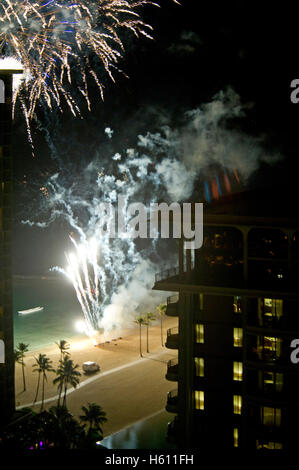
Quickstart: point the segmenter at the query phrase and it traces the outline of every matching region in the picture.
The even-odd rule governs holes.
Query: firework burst
[[[101,269],[98,265],[97,258],[97,244],[94,239],[85,242],[85,244],[78,245],[72,236],[69,237],[75,248],[75,253],[66,254],[68,266],[66,270],[67,271],[61,270],[71,281],[75,290],[76,295],[84,315],[85,325],[85,333],[90,337],[95,335],[99,325],[98,324],[99,319],[101,295],[100,286]]]
[[[33,117],[38,102],[43,101],[50,109],[54,105],[61,109],[63,99],[74,115],[80,114],[78,103],[70,86],[76,73],[76,87],[85,99],[90,110],[90,102],[88,94],[88,78],[91,77],[96,83],[103,98],[103,83],[96,70],[97,64],[101,64],[112,80],[114,71],[118,70],[117,64],[124,51],[123,43],[119,35],[121,30],[127,30],[138,36],[144,36],[151,38],[151,27],[143,22],[138,12],[139,8],[147,4],[158,5],[151,0],[77,0],[72,2],[65,0],[2,0],[0,4],[0,58],[12,57],[21,63],[26,72],[27,78],[14,94],[14,105],[19,97],[28,124]]]

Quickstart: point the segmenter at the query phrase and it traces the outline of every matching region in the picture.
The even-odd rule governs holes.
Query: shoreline
[[[63,276],[58,276],[40,275],[24,275],[16,274],[18,275],[13,275],[12,278],[14,281],[21,280],[60,280],[64,278]]]

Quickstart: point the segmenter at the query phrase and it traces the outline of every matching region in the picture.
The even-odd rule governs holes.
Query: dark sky
[[[195,108],[208,101],[220,90],[230,86],[240,95],[242,102],[252,103],[242,124],[244,131],[251,135],[264,135],[265,146],[282,154],[283,158],[275,165],[262,164],[247,185],[252,188],[267,185],[273,188],[288,186],[296,188],[298,179],[297,159],[299,116],[299,106],[290,102],[290,82],[298,76],[299,59],[298,54],[299,34],[296,22],[298,15],[292,3],[273,4],[262,11],[261,2],[203,2],[199,0],[181,0],[182,6],[174,5],[171,0],[161,0],[161,8],[147,7],[143,18],[154,27],[154,41],[124,37],[127,52],[121,66],[129,78],[117,74],[115,85],[105,77],[105,102],[100,101],[95,89],[91,87],[92,113],[82,110],[83,120],[73,118],[67,110],[59,117],[56,112],[46,116],[41,111],[38,115],[41,125],[49,131],[54,142],[57,132],[67,137],[72,135],[72,141],[61,150],[75,168],[82,161],[82,150],[87,148],[90,141],[98,130],[106,127],[119,128],[118,145],[129,145],[139,133],[148,129],[154,131],[158,123],[153,120],[150,109],[154,108],[170,116],[174,124],[184,111]],[[47,172],[57,171],[57,163],[51,159],[46,133],[33,123],[33,132],[36,158],[32,159],[22,115],[17,115],[15,120],[14,141],[15,165],[15,203],[16,207],[14,272],[45,272],[49,266],[63,261],[63,249],[57,250],[57,235],[63,236],[64,228],[54,228],[42,234],[40,230],[21,226],[18,220],[34,210],[34,203]],[[25,177],[32,189],[31,203],[24,197],[22,182]]]

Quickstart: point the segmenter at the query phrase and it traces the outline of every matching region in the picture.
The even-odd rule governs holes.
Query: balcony
[[[177,294],[167,298],[167,305],[165,313],[167,316],[171,316],[175,317],[178,316],[178,307],[179,295]]]
[[[178,327],[174,327],[167,330],[167,337],[166,341],[165,346],[170,349],[178,349],[178,344],[179,338]]]
[[[168,392],[167,396],[166,411],[173,413],[177,413],[178,397],[178,393],[177,389],[176,389],[169,392]]]
[[[176,359],[172,359],[174,360],[169,360],[167,364],[167,368],[166,379],[170,381],[177,381],[178,379],[178,360]]]
[[[170,268],[161,272],[156,274],[155,277],[155,283],[162,281],[168,280],[168,279],[179,275],[179,268],[178,266],[176,267]]]
[[[252,328],[253,331],[255,329],[261,331],[265,330],[269,332],[272,331],[278,333],[282,331],[282,330],[287,331],[299,331],[299,318],[295,315],[288,315],[290,316],[285,315],[279,318],[274,317],[264,317],[259,320],[256,312],[249,312],[248,317],[248,329]]]

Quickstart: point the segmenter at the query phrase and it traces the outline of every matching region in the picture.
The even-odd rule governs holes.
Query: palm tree
[[[55,372],[55,371],[52,367],[52,360],[45,355],[42,356],[44,356],[42,359],[40,367],[43,378],[42,385],[42,394],[41,411],[43,410],[44,402],[44,386],[46,380],[47,382],[47,377],[46,373],[49,372]]]
[[[58,344],[56,341],[55,345],[56,344],[60,350],[61,355],[60,356],[60,361],[62,361],[64,356],[68,356],[71,354],[67,351],[70,349],[70,345],[69,344],[66,340],[60,340]]]
[[[83,428],[77,421],[69,411],[63,406],[53,406],[49,409],[49,413],[54,419],[54,433],[53,439],[55,443],[55,447],[66,448],[74,449],[79,447],[81,443],[85,441],[85,432]]]
[[[103,410],[101,406],[100,406],[95,403],[88,403],[86,408],[84,405],[81,409],[85,414],[78,417],[83,424],[84,428],[88,422],[89,426],[88,433],[90,434],[94,431],[100,434],[99,438],[102,439],[103,437],[103,431],[101,425],[107,421],[106,414]]]
[[[64,395],[63,402],[62,406],[66,406],[66,396],[68,384],[69,384],[76,388],[80,380],[79,377],[82,374],[76,370],[79,366],[78,364],[74,365],[73,360],[70,359],[65,355],[61,361],[59,366],[56,372],[57,376],[53,381],[54,384],[58,384],[59,393],[58,402],[57,406],[60,406],[60,401],[63,388],[64,388]]]
[[[41,366],[42,364],[43,358],[46,356],[43,354],[39,354],[38,358],[35,357],[36,364],[33,364],[32,369],[33,367],[33,372],[38,372],[38,379],[36,393],[33,404],[34,403],[36,402],[39,390],[40,382],[40,378],[42,370]]]
[[[156,318],[156,316],[151,312],[147,312],[145,316],[145,321],[147,336],[146,334],[147,342],[147,353],[149,353],[149,339],[148,335],[149,327],[151,324]]]
[[[29,351],[28,350],[29,344],[21,343],[19,343],[19,344],[15,350],[14,353],[15,361],[20,364],[22,365],[22,369],[23,379],[24,390],[22,391],[26,391],[25,372],[24,373],[25,363],[24,364],[25,353]]]
[[[143,357],[142,352],[141,334],[141,327],[146,324],[145,319],[142,315],[139,315],[134,322],[139,325],[140,344],[140,357]]]
[[[166,308],[166,304],[161,304],[157,306],[156,309],[160,318],[161,330],[161,343],[162,347],[164,346],[163,335],[163,318],[165,314]]]

